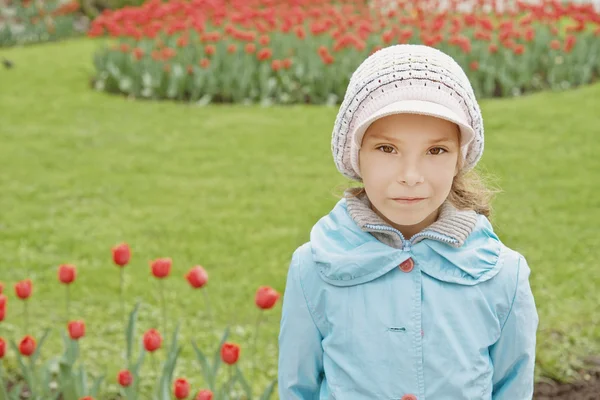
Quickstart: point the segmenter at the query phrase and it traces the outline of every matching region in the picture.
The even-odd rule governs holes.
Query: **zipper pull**
[[[411,242],[407,240],[404,240],[403,243],[403,251],[408,252],[411,250]]]

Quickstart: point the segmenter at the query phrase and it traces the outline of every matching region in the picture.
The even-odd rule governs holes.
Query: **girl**
[[[293,255],[285,288],[279,339],[279,392],[281,400],[372,400],[524,400],[532,398],[538,315],[529,282],[530,270],[523,256],[502,244],[488,220],[490,214],[489,195],[472,170],[482,156],[484,135],[481,112],[465,72],[448,54],[423,45],[396,45],[378,51],[365,60],[353,74],[333,129],[332,150],[337,169],[346,177],[361,182],[363,187],[347,190],[343,199],[311,229],[310,242],[299,247]]]

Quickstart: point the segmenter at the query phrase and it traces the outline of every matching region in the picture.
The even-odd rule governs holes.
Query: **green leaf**
[[[230,329],[229,325],[225,330],[225,331],[213,358],[212,372],[212,376],[216,377],[217,375],[218,370],[221,364],[221,349],[223,345],[226,341],[229,335]]]
[[[238,365],[236,363],[236,372],[237,380],[239,380],[246,395],[248,400],[252,399],[252,389],[244,377],[242,372]]]
[[[137,319],[137,315],[140,304],[140,302],[137,302],[132,312],[130,313],[129,320],[126,332],[126,346],[127,344],[126,352],[128,367],[130,367],[130,360],[131,360],[133,344],[135,331],[135,323]]]
[[[77,382],[77,389],[78,397],[81,397],[87,394],[88,390],[87,375],[84,370],[83,366],[79,365],[79,378]]]
[[[263,394],[260,399],[261,400],[269,400],[271,397],[274,390],[274,388],[277,382],[277,379],[274,379],[271,383],[265,390]]]
[[[11,399],[16,400],[20,400],[20,394],[21,394],[24,383],[19,383],[12,388],[9,395]]]
[[[134,377],[135,378],[137,378],[139,371],[145,357],[146,352],[144,348],[143,343],[140,344],[140,349],[138,359],[137,361],[130,370],[130,371]]]
[[[47,337],[51,330],[50,328],[47,328],[44,332],[33,355],[32,356],[32,362],[35,363],[39,357],[41,353],[41,349],[43,346],[45,342]]]
[[[13,349],[13,350],[17,356],[17,359],[22,372],[22,374],[28,386],[31,387],[32,376],[31,375],[30,370],[25,364],[23,361],[23,357],[20,352],[18,347],[14,341],[10,341],[10,344]]]
[[[99,389],[101,384],[104,379],[104,375],[102,375],[95,380],[93,385],[90,391],[90,395],[93,397],[97,397]]]
[[[206,357],[198,347],[195,341],[192,340],[192,345],[195,351],[198,360],[201,366],[203,375],[205,380],[208,385],[210,390],[214,392],[215,390],[214,383],[215,385],[215,377],[211,374],[212,370],[211,369],[210,364]]]

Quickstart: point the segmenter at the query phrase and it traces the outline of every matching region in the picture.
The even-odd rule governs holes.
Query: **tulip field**
[[[330,152],[331,129],[351,71],[370,53],[393,43],[424,43],[447,51],[463,65],[481,101],[487,143],[480,169],[501,191],[494,202],[493,224],[502,241],[527,257],[540,321],[537,344],[535,400],[585,399],[565,390],[565,397],[545,395],[560,392],[556,382],[598,382],[588,393],[600,392],[600,374],[593,375],[600,362],[600,313],[596,296],[598,280],[597,225],[600,118],[600,14],[590,5],[545,0],[535,3],[476,0],[468,11],[455,1],[311,0],[149,0],[142,6],[102,11],[82,37],[51,43],[29,44],[47,37],[37,19],[30,36],[0,36],[0,54],[0,211],[0,400],[32,399],[93,400],[277,400],[277,340],[287,272],[293,251],[308,240],[311,227],[333,207],[349,183],[336,171]],[[43,18],[75,18],[76,2],[22,2],[26,18],[39,18],[41,4],[50,5]]]
[[[200,103],[221,102],[276,104],[306,103],[333,104],[341,102],[350,74],[364,58],[381,47],[397,43],[417,43],[437,47],[453,56],[465,69],[479,97],[513,96],[544,89],[566,89],[595,81],[600,75],[600,13],[590,4],[564,4],[558,0],[545,0],[534,3],[477,0],[469,12],[460,12],[461,1],[451,0],[442,8],[439,0],[421,0],[417,1],[351,0],[330,3],[317,0],[285,1],[250,0],[215,1],[193,0],[151,0],[140,6],[105,12],[92,22],[88,36],[110,38],[110,44],[95,54],[95,88],[136,98],[161,99],[167,98]]]
[[[85,31],[87,20],[77,13],[81,9],[78,0],[67,1],[63,0],[0,0],[0,48],[4,47],[59,40],[79,35]]]

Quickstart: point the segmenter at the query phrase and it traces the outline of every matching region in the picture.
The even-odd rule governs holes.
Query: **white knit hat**
[[[482,156],[484,144],[484,132],[481,112],[469,80],[460,65],[448,55],[437,49],[422,45],[401,44],[387,47],[374,53],[363,62],[352,75],[344,99],[337,116],[332,136],[332,152],[337,169],[347,177],[353,180],[362,181],[358,163],[358,154],[364,134],[370,124],[380,117],[399,113],[407,113],[428,115],[444,119],[455,123],[460,127],[462,153],[465,159],[463,169],[468,170],[474,167]]]

